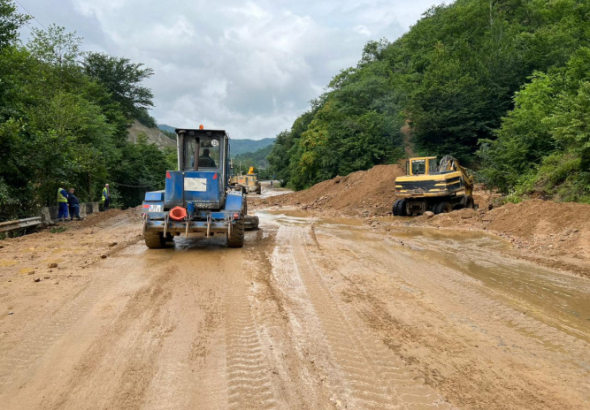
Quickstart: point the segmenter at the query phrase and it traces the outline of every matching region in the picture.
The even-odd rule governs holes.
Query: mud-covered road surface
[[[350,220],[322,220],[299,213],[259,212],[262,229],[248,233],[244,249],[226,249],[224,238],[180,239],[164,250],[148,250],[139,236],[139,218],[126,212],[93,225],[73,225],[65,232],[46,232],[4,242],[0,252],[0,409],[501,409],[590,409],[590,280],[507,257],[509,244],[486,234],[419,228],[372,229]]]

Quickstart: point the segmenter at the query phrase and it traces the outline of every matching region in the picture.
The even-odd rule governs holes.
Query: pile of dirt
[[[305,210],[318,210],[324,212],[334,211],[348,215],[382,216],[391,213],[391,208],[395,198],[395,178],[404,174],[404,170],[397,165],[378,165],[367,171],[359,171],[343,177],[338,176],[330,180],[321,182],[306,190],[285,195],[253,201],[254,206],[270,206],[275,205],[282,206],[286,205],[297,206]]]
[[[89,215],[81,221],[79,223],[74,221],[68,224],[84,228],[98,226],[108,222],[109,224],[117,221],[110,221],[113,219],[127,220],[129,218],[137,222],[140,218],[138,208],[130,208],[125,210],[115,209],[111,209],[105,212],[94,213]]]
[[[510,203],[487,211],[466,209],[438,215],[431,218],[424,216],[413,218],[394,218],[394,223],[407,225],[428,226],[443,228],[474,229],[486,230],[510,241],[514,249],[521,252],[524,258],[553,267],[565,269],[590,276],[590,209],[590,205],[575,203],[560,203],[535,199],[515,204]]]

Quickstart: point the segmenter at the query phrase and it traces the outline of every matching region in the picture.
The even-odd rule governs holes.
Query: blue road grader
[[[258,229],[258,217],[248,216],[246,196],[241,189],[229,187],[231,171],[229,135],[223,130],[205,130],[201,125],[199,129],[176,129],[178,156],[178,171],[166,171],[165,191],[146,192],[143,204],[143,234],[147,248],[162,248],[176,236],[203,236],[226,235],[228,247],[238,248],[243,246],[245,229]]]

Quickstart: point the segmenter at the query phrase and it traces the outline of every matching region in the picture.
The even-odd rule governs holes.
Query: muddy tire
[[[241,219],[236,220],[232,228],[231,233],[227,233],[227,246],[231,248],[239,248],[243,247],[244,241],[244,218],[239,218]]]
[[[445,201],[439,203],[435,205],[434,210],[434,214],[438,215],[438,214],[451,212],[452,210],[452,206],[450,202]]]
[[[148,248],[153,249],[157,249],[165,247],[166,243],[166,238],[163,237],[162,233],[154,232],[146,232],[144,236],[145,243]]]
[[[398,216],[397,213],[397,204],[398,204],[400,200],[395,200],[397,201],[394,201],[392,208],[392,212],[393,216]]]
[[[257,216],[246,216],[245,219],[245,224],[246,230],[257,230],[259,226],[259,217]]]
[[[392,211],[394,216],[405,216],[407,215],[406,208],[407,201],[404,199],[399,199],[394,202]]]

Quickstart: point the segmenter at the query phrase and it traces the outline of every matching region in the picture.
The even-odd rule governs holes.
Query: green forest
[[[478,180],[508,196],[508,200],[517,201],[527,196],[569,201],[590,202],[590,5],[587,0],[457,0],[453,4],[431,7],[405,35],[393,42],[384,39],[367,43],[356,67],[344,69],[331,80],[325,93],[311,103],[310,109],[296,119],[291,128],[279,134],[268,159],[277,177],[295,189],[303,189],[323,180],[384,163],[394,163],[406,156],[406,147],[421,155],[453,155],[477,172]],[[399,131],[405,123],[409,126],[409,133]]]
[[[151,128],[156,124],[147,111],[152,105],[152,91],[140,84],[154,73],[151,69],[129,60],[100,53],[81,53],[82,39],[60,27],[53,25],[44,30],[31,28],[30,40],[25,44],[20,41],[18,30],[30,20],[31,16],[20,14],[12,0],[0,0],[0,220],[21,218],[34,214],[36,207],[55,204],[58,187],[75,188],[81,201],[98,201],[104,183],[110,183],[112,196],[118,206],[134,206],[141,202],[145,189],[162,189],[164,170],[176,167],[175,150],[162,151],[142,137],[136,145],[127,142],[128,128],[135,118]]]

